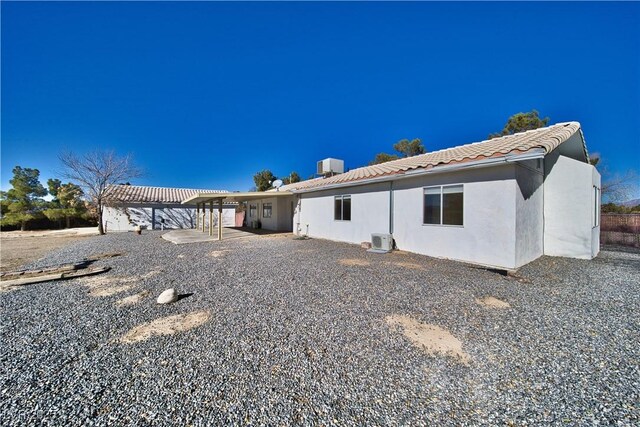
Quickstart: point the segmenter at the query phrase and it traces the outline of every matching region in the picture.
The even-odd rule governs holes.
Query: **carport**
[[[208,232],[209,236],[213,236],[213,217],[214,205],[217,206],[219,218],[221,218],[222,208],[225,203],[240,203],[268,198],[275,198],[292,197],[293,193],[286,191],[270,191],[266,192],[246,192],[224,193],[224,195],[220,193],[197,193],[181,202],[184,204],[196,204],[196,225],[195,229],[199,230],[203,233],[207,233],[206,222],[207,206],[209,211],[209,225]],[[222,222],[218,220],[217,229],[217,236],[218,240],[222,240],[223,236],[222,228]]]

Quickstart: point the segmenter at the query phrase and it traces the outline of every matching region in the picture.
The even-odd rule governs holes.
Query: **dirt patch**
[[[313,253],[317,251],[313,249],[297,249],[293,251],[299,253]]]
[[[133,343],[146,340],[154,336],[169,335],[189,330],[205,323],[210,317],[210,311],[200,311],[191,313],[175,315],[158,319],[148,323],[140,325],[130,330],[130,331],[118,340],[123,343]]]
[[[366,260],[362,259],[352,258],[354,259],[340,259],[339,262],[340,264],[348,266],[369,266],[370,262]]]
[[[226,255],[227,250],[214,250],[209,253],[209,256],[216,258],[222,257],[222,256]]]
[[[0,294],[2,294],[10,292],[22,288],[19,286],[7,285],[0,282]]]
[[[161,273],[161,270],[153,270],[139,276],[138,275],[139,279],[147,279],[155,276]]]
[[[462,350],[462,342],[459,340],[448,331],[436,325],[422,323],[408,316],[398,315],[393,315],[385,318],[388,325],[401,327],[404,335],[411,341],[413,345],[424,350],[427,354],[434,355],[440,354],[456,358],[465,364],[469,364],[470,356]]]
[[[119,286],[107,286],[91,289],[89,292],[90,295],[96,297],[102,297],[114,295],[131,289],[134,287],[131,285],[121,285]]]
[[[278,232],[280,233],[275,233],[269,234],[262,237],[277,239],[288,238],[292,238],[293,236],[293,234],[289,232]]]
[[[7,271],[16,269],[23,265],[37,260],[41,258],[49,252],[87,238],[89,236],[46,236],[32,237],[28,235],[5,235],[5,233],[18,233],[16,232],[2,232],[0,235],[0,271]]]
[[[80,284],[81,284],[89,289],[89,295],[96,297],[102,297],[114,295],[132,289],[138,281],[155,276],[161,272],[158,270],[153,270],[140,276],[127,276],[123,277],[111,276],[99,276],[83,278],[79,280]]]
[[[415,257],[416,255],[416,253],[410,252],[404,250],[398,249],[394,249],[390,254],[393,256],[400,255],[398,256],[405,257]]]
[[[510,304],[504,301],[503,301],[491,296],[481,298],[477,298],[476,297],[475,302],[480,305],[493,308],[510,308],[511,306]]]
[[[176,257],[180,259],[182,258],[185,258],[185,255],[184,254],[180,254]]]
[[[144,290],[144,291],[138,293],[121,299],[116,302],[116,306],[121,307],[125,306],[134,305],[138,303],[152,293],[148,290]]]
[[[92,277],[84,278],[79,280],[80,284],[81,284],[89,289],[89,295],[96,297],[101,297],[114,295],[130,289],[133,287],[133,283],[137,281],[137,277],[110,277],[98,276],[96,277]]]
[[[418,270],[425,270],[424,266],[423,266],[419,264],[408,262],[391,262],[390,264],[403,268]]]
[[[116,252],[111,252],[113,253],[102,253],[94,255],[89,256],[87,259],[92,260],[97,260],[113,258],[122,256],[124,254]]]

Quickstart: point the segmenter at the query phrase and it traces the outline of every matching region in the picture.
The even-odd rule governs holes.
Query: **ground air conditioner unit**
[[[372,247],[368,252],[381,253],[385,253],[390,252],[393,248],[393,239],[391,234],[373,233],[371,235],[371,241]]]

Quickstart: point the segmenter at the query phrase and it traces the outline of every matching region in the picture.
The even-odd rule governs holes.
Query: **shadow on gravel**
[[[597,257],[593,260],[594,262],[619,267],[627,268],[635,270],[640,269],[640,253],[630,250],[626,251],[612,250],[609,248],[602,250]]]
[[[602,245],[601,247],[601,251],[621,252],[625,253],[636,254],[640,255],[640,248],[632,247],[628,246],[612,245]]]
[[[179,294],[178,297],[177,301],[179,301],[183,299],[187,298],[193,295],[193,293],[186,293],[184,294]]]

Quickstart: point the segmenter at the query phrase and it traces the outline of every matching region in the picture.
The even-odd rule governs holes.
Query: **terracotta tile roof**
[[[509,154],[524,153],[533,149],[544,149],[547,154],[552,151],[580,130],[580,124],[576,122],[567,122],[546,127],[474,143],[391,161],[380,164],[353,169],[345,173],[326,178],[318,178],[291,184],[281,187],[280,191],[291,191],[311,189],[320,189],[325,186],[354,182],[361,180],[388,175],[401,174],[408,171],[421,168],[428,169],[446,165],[466,162],[496,157],[503,157]]]
[[[108,187],[106,200],[110,202],[151,203],[172,203],[179,204],[184,200],[198,193],[228,193],[228,191],[220,190],[187,189],[179,188],[155,187],[144,186],[123,185],[112,185]]]

